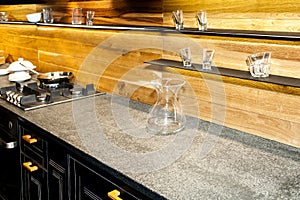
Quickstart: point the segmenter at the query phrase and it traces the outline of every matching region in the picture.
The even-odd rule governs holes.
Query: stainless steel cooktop
[[[65,83],[65,82],[57,84],[40,85],[36,82],[29,82],[31,83],[24,84],[16,83],[15,85],[6,87],[0,88],[0,92],[1,98],[5,100],[26,111],[63,103],[81,99],[100,95],[105,94],[105,92],[97,91],[92,83],[84,86],[71,83]]]

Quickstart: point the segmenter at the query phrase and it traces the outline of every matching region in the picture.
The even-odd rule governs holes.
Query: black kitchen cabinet
[[[22,192],[23,200],[60,200],[67,199],[66,176],[66,155],[64,147],[60,145],[49,137],[49,133],[42,130],[27,122],[22,122],[21,120],[19,127],[20,135],[21,156],[22,154],[21,164],[23,165],[22,174]]]
[[[18,143],[17,128],[17,116],[11,113],[7,110],[0,107],[0,200],[20,200],[21,190],[21,182],[20,151]]]
[[[128,200],[132,200],[141,199],[145,200],[152,199],[161,199],[157,194],[150,192],[145,188],[122,174],[95,159],[53,135],[31,123],[19,117],[18,127],[20,150],[21,160],[20,158],[21,172],[21,200],[91,200],[110,199],[119,200],[123,199]],[[146,196],[144,191],[148,191]]]
[[[22,199],[25,200],[47,200],[48,198],[48,194],[47,190],[48,186],[47,181],[47,173],[44,169],[40,168],[38,164],[29,157],[22,155],[21,160],[23,164],[24,169],[22,171]],[[26,166],[24,168],[24,165],[28,165]]]
[[[70,177],[70,181],[71,200],[95,200],[104,199],[102,200],[117,199],[133,200],[142,199],[150,199],[137,191],[120,181],[103,171],[98,169],[93,169],[91,165],[87,165],[76,159],[70,156],[69,157]]]
[[[48,200],[48,161],[47,146],[48,146],[47,142],[38,135],[41,130],[32,128],[26,124],[21,121],[19,125],[20,135],[21,162],[22,168],[21,172],[22,188],[22,200]]]
[[[52,142],[53,141],[48,141],[48,154],[49,162],[48,167],[49,189],[49,200],[53,199],[58,200],[63,200],[67,199],[67,168],[66,155],[65,149],[61,146]]]

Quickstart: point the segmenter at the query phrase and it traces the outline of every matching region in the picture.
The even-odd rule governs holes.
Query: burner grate
[[[22,85],[17,82],[15,86],[11,86],[0,88],[0,92],[1,98],[25,110],[30,110],[48,106],[68,102],[75,100],[86,98],[103,94],[105,94],[104,92],[96,91],[93,84],[89,84],[84,87],[70,83],[62,83],[58,85],[60,86],[55,87],[51,87],[43,85],[41,87],[36,83],[30,83]]]

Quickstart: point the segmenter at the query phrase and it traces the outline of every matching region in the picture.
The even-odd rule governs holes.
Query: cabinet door
[[[116,183],[85,165],[71,158],[70,161],[70,175],[71,185],[70,183],[71,188],[70,199],[75,200],[105,200],[118,199],[133,200],[140,199],[128,191],[126,185],[117,185]],[[116,198],[109,197],[108,193],[116,197]]]
[[[66,194],[66,185],[65,170],[64,168],[54,161],[50,159],[49,164],[48,170],[49,184],[49,199],[61,200],[67,199]]]
[[[67,182],[66,184],[67,178],[66,172],[67,166],[67,157],[66,150],[64,147],[53,141],[48,139],[47,141],[48,143],[48,157],[49,161],[48,166],[49,190],[49,199],[52,200],[63,200],[68,199],[67,196]]]
[[[48,193],[47,188],[48,190],[47,179],[47,173],[41,168],[35,162],[28,158],[27,158],[23,155],[22,154],[21,159],[21,160],[23,164],[22,173],[22,192],[23,200],[47,200],[48,198]]]

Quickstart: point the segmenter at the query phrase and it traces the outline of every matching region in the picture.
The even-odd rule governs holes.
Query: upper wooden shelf
[[[286,32],[264,31],[243,30],[223,29],[209,29],[206,31],[200,31],[195,28],[187,28],[179,31],[174,29],[173,27],[160,27],[138,26],[114,25],[99,25],[87,26],[83,24],[82,25],[62,24],[52,23],[54,24],[39,23],[17,22],[0,22],[0,24],[19,24],[23,25],[24,24],[35,24],[41,26],[63,27],[78,28],[91,29],[114,30],[129,30],[152,31],[166,32],[175,33],[189,34],[198,35],[220,36],[229,37],[238,37],[247,38],[268,39],[277,40],[300,41],[300,32]]]
[[[180,31],[181,33],[196,34],[210,35],[219,36],[241,37],[250,38],[274,39],[277,40],[300,40],[300,32],[283,32],[263,31],[243,30],[223,29],[207,29],[209,30],[203,32],[195,29],[185,29]]]

